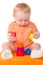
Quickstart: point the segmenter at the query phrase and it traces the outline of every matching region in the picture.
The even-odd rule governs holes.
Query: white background
[[[32,11],[31,12],[31,19],[30,20],[34,22],[39,30],[41,35],[40,34],[40,38],[36,40],[33,41],[37,42],[41,44],[42,51],[43,49],[43,0],[0,0],[0,51],[3,49],[1,47],[3,42],[7,42],[8,41],[7,36],[7,29],[10,22],[14,20],[13,15],[12,17],[13,13],[13,9],[14,7],[17,3],[23,2],[28,3],[26,4],[30,5]]]

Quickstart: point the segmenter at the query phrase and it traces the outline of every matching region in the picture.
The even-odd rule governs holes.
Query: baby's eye
[[[29,20],[24,20],[27,21]]]
[[[18,20],[21,21],[23,20]]]

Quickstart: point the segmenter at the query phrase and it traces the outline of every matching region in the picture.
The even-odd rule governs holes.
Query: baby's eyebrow
[[[21,20],[23,19],[19,19],[17,20]],[[23,20],[27,20],[29,19],[25,19]]]

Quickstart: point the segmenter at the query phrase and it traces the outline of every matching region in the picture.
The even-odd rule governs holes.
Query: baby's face
[[[15,19],[17,24],[23,26],[27,25],[29,22],[30,17],[30,13],[28,12],[21,11],[17,11],[15,15]]]

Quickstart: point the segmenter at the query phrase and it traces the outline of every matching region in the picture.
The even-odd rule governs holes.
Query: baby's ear
[[[15,15],[13,13],[12,15],[15,21]]]
[[[12,16],[15,17],[15,13],[13,9],[13,13]]]
[[[14,18],[15,16],[14,11],[12,15]]]

